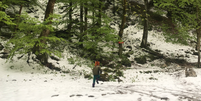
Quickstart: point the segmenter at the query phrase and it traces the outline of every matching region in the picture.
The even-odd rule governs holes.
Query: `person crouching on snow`
[[[102,71],[100,67],[100,62],[99,61],[95,61],[95,66],[92,71],[93,71],[93,75],[94,75],[92,87],[95,87],[95,79],[97,83],[98,84],[99,84],[98,80],[100,77],[100,73],[101,75]]]

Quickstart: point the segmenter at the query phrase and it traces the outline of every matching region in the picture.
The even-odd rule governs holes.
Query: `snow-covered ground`
[[[147,69],[142,67],[137,69],[133,69],[125,70],[125,77],[122,82],[100,82],[100,84],[96,84],[96,88],[92,88],[92,80],[83,79],[83,75],[70,74],[66,74],[55,72],[45,72],[45,68],[38,69],[42,67],[36,65],[28,66],[26,62],[20,61],[13,61],[13,63],[5,63],[4,64],[5,60],[0,59],[1,63],[0,64],[0,101],[84,101],[116,101],[114,100],[122,101],[120,100],[129,101],[159,101],[163,100],[172,101],[201,101],[201,73],[200,69],[196,69],[198,77],[192,78],[185,78],[182,71],[181,76],[177,77],[174,75],[171,76],[169,73],[160,72],[147,74],[139,73],[140,69],[142,71]],[[156,78],[158,80],[149,80],[150,77]],[[72,65],[65,65],[69,68],[72,68]],[[79,69],[83,67],[77,67]]]
[[[69,64],[64,56],[64,59],[61,59],[58,63],[60,67],[67,69],[72,72],[66,74],[48,70],[48,69],[37,64],[33,63],[29,66],[24,59],[20,59],[14,58],[11,63],[6,63],[5,64],[6,60],[0,59],[0,101],[84,101],[116,101],[114,100],[123,101],[162,101],[160,100],[169,101],[201,101],[201,69],[195,69],[198,76],[196,77],[190,77],[186,78],[184,75],[184,70],[182,69],[178,71],[169,72],[165,72],[165,69],[161,69],[160,65],[156,65],[157,63],[162,65],[164,60],[156,60],[152,62],[142,65],[137,64],[133,64],[130,69],[125,69],[124,74],[125,78],[122,77],[122,82],[100,82],[100,84],[96,84],[96,88],[92,88],[92,80],[84,79],[83,75],[83,71],[90,72],[91,69],[85,66],[80,67],[78,66],[74,69],[72,69],[74,65]],[[187,50],[192,47],[185,46],[166,43],[163,41],[158,40],[158,37],[151,35],[155,33],[150,32],[149,38],[150,42],[155,44],[151,46],[162,50],[162,52],[175,52],[175,50],[182,49]],[[128,35],[134,39],[138,38],[141,39],[142,31],[134,30],[138,33],[135,34],[129,33],[129,28],[127,28]],[[173,64],[165,68],[176,68],[180,66]],[[144,71],[154,71],[159,70],[158,72],[144,73]],[[196,60],[196,56],[193,56],[188,59],[191,60]],[[150,64],[155,63],[155,66]]]

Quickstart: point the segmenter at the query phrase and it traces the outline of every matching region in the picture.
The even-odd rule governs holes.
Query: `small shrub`
[[[103,81],[109,81],[109,77],[108,73],[103,73],[105,74],[100,74],[100,79],[98,80]]]
[[[157,78],[151,77],[150,76],[149,80],[159,80]]]
[[[134,78],[132,79],[132,83],[135,82],[136,82]]]
[[[67,59],[70,64],[74,64],[75,62],[75,61],[72,57]]]
[[[62,77],[67,76],[62,74],[61,74]]]
[[[112,72],[114,71],[108,68],[106,68],[102,70],[105,72]]]
[[[94,78],[93,77],[91,74],[84,74],[84,78],[88,78],[89,80]]]
[[[113,75],[109,75],[108,79],[109,77],[109,81],[111,81],[115,82],[115,79]]]
[[[144,64],[148,62],[147,61],[146,56],[142,56],[135,58],[135,61],[140,64]]]
[[[14,69],[14,66],[10,66],[10,69]]]
[[[124,76],[123,71],[117,70],[116,75],[117,76],[123,76],[123,74]]]
[[[121,61],[121,64],[127,67],[131,67],[131,62],[127,57],[123,57]]]
[[[152,73],[152,71],[145,71],[143,72],[147,74]]]
[[[151,64],[152,67],[156,65],[155,64]]]
[[[63,71],[61,72],[68,74],[66,73],[70,73],[70,70],[69,69],[65,71]]]

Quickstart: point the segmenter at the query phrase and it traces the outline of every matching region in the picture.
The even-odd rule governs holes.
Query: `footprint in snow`
[[[82,94],[78,94],[76,95],[72,94],[71,96],[70,94],[70,97],[74,97],[75,96],[79,97],[84,96]],[[87,97],[96,97],[94,95],[90,95]],[[87,95],[86,94],[86,96],[87,96]]]
[[[52,97],[56,97],[60,95],[58,94],[54,95],[50,96]]]

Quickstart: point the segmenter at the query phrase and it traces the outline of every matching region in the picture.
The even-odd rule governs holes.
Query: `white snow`
[[[144,65],[133,64],[130,69],[125,69],[124,74],[125,78],[121,78],[123,81],[119,83],[117,82],[100,82],[100,84],[96,84],[94,89],[92,87],[92,80],[88,80],[83,78],[83,71],[90,72],[91,68],[85,66],[79,67],[78,65],[75,69],[71,69],[75,66],[68,63],[66,57],[60,61],[58,66],[65,68],[73,72],[66,74],[54,71],[51,71],[45,67],[40,66],[40,65],[32,62],[30,67],[25,61],[26,57],[24,59],[18,60],[15,57],[12,62],[6,64],[6,60],[0,59],[0,101],[84,101],[116,101],[114,100],[122,101],[120,100],[129,101],[159,101],[163,100],[172,101],[201,101],[201,69],[195,69],[198,76],[196,77],[190,77],[186,78],[184,75],[184,70],[170,72],[165,72],[165,69],[161,69],[160,66],[164,63],[163,60],[156,60],[152,63],[158,63],[158,65],[151,65],[151,62]],[[166,43],[163,41],[157,40],[158,38],[150,34],[149,39],[153,44],[154,42],[153,48],[160,49],[164,52],[174,52],[179,49],[188,49],[192,47]],[[138,37],[141,39],[142,31],[138,32],[135,30],[138,34],[133,34],[132,38],[134,39]],[[151,71],[158,70],[161,72],[153,73],[139,73],[147,70]],[[177,64],[173,64],[166,68],[176,68]],[[151,77],[157,80],[150,80],[150,76]],[[196,59],[196,57],[189,59]],[[131,34],[128,32],[129,36]],[[166,47],[163,46],[166,45]],[[54,63],[53,59],[52,61]]]

